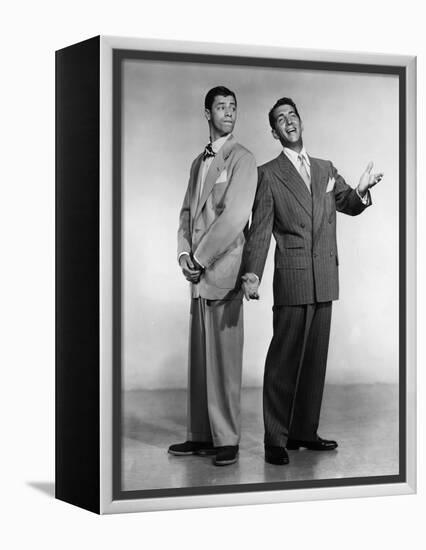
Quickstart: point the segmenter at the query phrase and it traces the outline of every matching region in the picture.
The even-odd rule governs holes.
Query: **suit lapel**
[[[305,183],[299,173],[290,160],[286,157],[284,153],[281,153],[277,158],[279,169],[276,175],[282,182],[292,193],[301,205],[310,216],[312,216],[312,197]]]
[[[321,225],[323,219],[324,207],[324,191],[321,187],[321,172],[320,167],[316,160],[310,157],[311,179],[311,187],[313,203],[313,232],[314,238],[317,233]]]
[[[204,182],[202,193],[195,213],[194,219],[198,217],[209,195],[210,194],[217,179],[223,170],[232,148],[235,143],[235,138],[231,135],[218,152],[214,158],[210,166]],[[199,171],[201,176],[201,167]]]
[[[190,202],[191,200],[190,210],[192,215],[192,219],[194,221],[197,208],[199,195],[199,191],[201,183],[202,163],[203,155],[201,154],[198,158],[194,170],[194,174],[191,195]]]

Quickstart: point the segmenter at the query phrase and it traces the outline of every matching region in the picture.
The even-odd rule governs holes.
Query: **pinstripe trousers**
[[[291,306],[273,306],[273,337],[267,354],[264,374],[263,405],[265,432],[265,444],[285,447],[288,438],[310,441],[316,440],[326,371],[332,307],[332,302],[319,303]]]

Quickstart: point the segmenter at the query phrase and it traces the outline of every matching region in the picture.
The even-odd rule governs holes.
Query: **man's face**
[[[275,127],[272,131],[274,138],[279,140],[285,147],[293,148],[296,146],[301,146],[302,142],[302,134],[303,128],[302,123],[295,111],[294,107],[286,104],[278,107],[274,110]]]
[[[236,102],[233,96],[225,96],[218,95],[214,99],[211,109],[206,109],[205,112],[206,117],[209,122],[211,137],[212,141],[219,138],[230,134],[233,130],[236,120],[237,109]]]

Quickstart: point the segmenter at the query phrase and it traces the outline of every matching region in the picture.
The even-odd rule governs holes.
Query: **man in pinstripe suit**
[[[246,299],[257,299],[272,232],[276,241],[274,278],[273,335],[265,362],[263,401],[265,432],[265,461],[280,465],[289,463],[286,449],[334,450],[337,446],[337,442],[320,438],[317,433],[325,376],[329,340],[332,302],[338,299],[338,259],[336,237],[336,211],[357,216],[371,204],[369,189],[382,179],[382,174],[371,174],[372,162],[367,167],[356,189],[348,186],[331,162],[307,156],[302,137],[303,126],[295,103],[289,98],[282,98],[270,109],[269,118],[273,137],[281,142],[284,150],[278,157],[260,167],[258,173],[258,187],[253,210],[253,216],[244,255],[245,274],[242,279]]]

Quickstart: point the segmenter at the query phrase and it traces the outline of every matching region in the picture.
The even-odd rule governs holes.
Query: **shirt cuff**
[[[199,261],[195,255],[193,255],[194,260],[198,263],[203,270],[205,269],[205,266],[202,265],[200,261]]]
[[[356,191],[356,192],[361,201],[364,205],[369,205],[370,203],[369,194],[368,189],[363,197],[361,196],[357,186]]]
[[[184,255],[186,255],[190,256],[190,254],[189,253],[184,251],[185,252],[181,252],[178,256],[178,262],[179,262],[181,257]]]
[[[183,252],[181,252],[178,257],[178,261],[179,263],[180,259],[183,255],[187,255],[190,256],[190,253],[189,253],[185,251]],[[205,267],[199,262],[197,258],[193,255],[194,260],[200,265],[202,269],[205,269]]]
[[[249,274],[250,275],[254,275],[252,276],[256,277],[257,282],[260,283],[260,279],[259,279],[258,275],[252,272],[246,272],[245,275]]]

